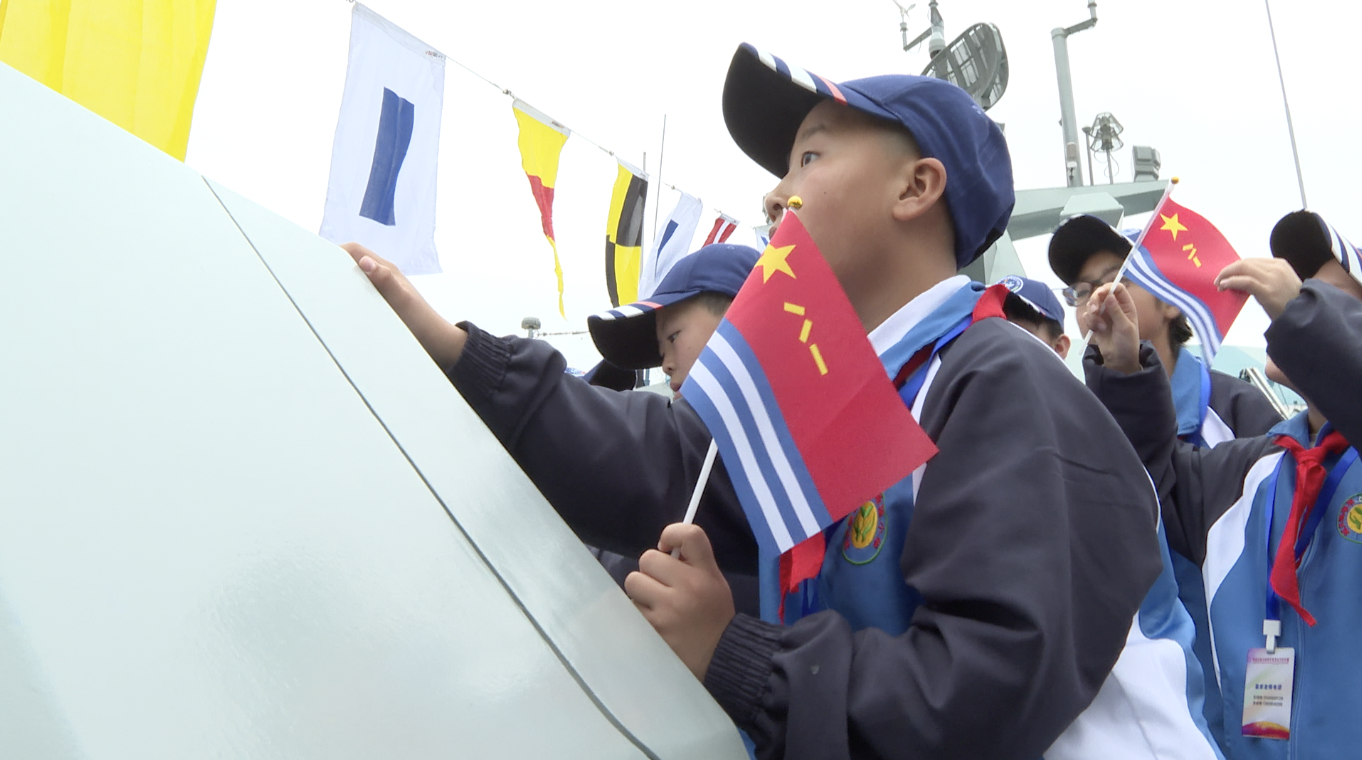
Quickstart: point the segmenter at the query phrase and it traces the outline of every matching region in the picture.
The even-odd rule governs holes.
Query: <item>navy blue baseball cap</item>
[[[1270,249],[1273,257],[1284,259],[1290,264],[1301,279],[1312,278],[1329,259],[1337,260],[1346,272],[1355,279],[1362,283],[1362,252],[1317,213],[1302,209],[1288,214],[1277,222],[1270,234]]]
[[[1039,281],[1014,275],[1010,275],[1000,280],[1000,284],[1007,288],[1011,294],[1033,309],[1042,316],[1062,324],[1064,323],[1064,311],[1058,299],[1052,290],[1046,285]]]
[[[731,297],[736,296],[760,257],[760,253],[751,247],[731,244],[715,244],[703,247],[678,261],[662,280],[649,298],[588,317],[588,327],[594,343],[604,359],[617,367],[630,370],[658,367],[662,360],[657,346],[656,327],[656,310],[706,292],[720,293]]]
[[[1053,272],[1067,285],[1073,286],[1086,261],[1097,252],[1105,250],[1123,258],[1131,251],[1134,237],[1124,235],[1099,217],[1085,214],[1072,217],[1061,224],[1053,233],[1048,248],[1048,261]],[[1138,237],[1139,231],[1135,230],[1133,236]]]
[[[947,175],[945,195],[954,230],[957,265],[962,268],[972,262],[1003,234],[1015,203],[1011,160],[1002,131],[960,87],[937,78],[907,75],[884,75],[835,84],[744,43],[735,53],[728,72],[723,95],[723,114],[732,138],[750,158],[779,178],[786,174],[797,130],[810,111],[821,102],[830,99],[905,128],[912,135],[924,156],[941,160]]]

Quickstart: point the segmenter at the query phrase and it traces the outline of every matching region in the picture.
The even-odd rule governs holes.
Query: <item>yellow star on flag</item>
[[[763,269],[763,283],[767,282],[775,272],[782,272],[795,279],[795,275],[786,259],[794,249],[793,245],[778,248],[768,245],[762,254],[756,265]]]
[[[1176,241],[1178,232],[1187,231],[1187,228],[1180,223],[1178,219],[1178,214],[1175,213],[1171,218],[1161,214],[1160,217],[1164,223],[1160,231],[1170,231],[1174,241]]]

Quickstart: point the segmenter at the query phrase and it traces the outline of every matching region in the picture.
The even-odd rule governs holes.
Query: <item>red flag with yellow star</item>
[[[1153,215],[1136,248],[1132,250],[1123,269],[1125,276],[1143,287],[1158,298],[1179,308],[1187,318],[1201,344],[1203,358],[1209,367],[1229,329],[1247,300],[1247,293],[1235,290],[1219,291],[1214,280],[1224,267],[1241,258],[1215,226],[1195,212],[1166,198]]]
[[[756,537],[769,556],[785,553],[808,539],[822,540],[821,532],[914,471],[937,451],[897,394],[860,321],[826,261],[795,214],[790,210],[681,388],[681,395],[699,414],[712,434]],[[796,552],[794,574],[806,578],[818,574],[822,552]],[[784,578],[791,586],[803,578]]]

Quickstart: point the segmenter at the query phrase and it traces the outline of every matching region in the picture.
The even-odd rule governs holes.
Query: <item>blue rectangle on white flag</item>
[[[434,240],[437,166],[446,56],[357,2],[352,15],[349,61],[334,143],[324,216],[319,235],[335,243],[360,242],[394,263],[406,274],[433,274],[441,271]]]
[[[679,198],[675,206],[658,232],[657,237],[644,260],[641,267],[639,293],[641,299],[653,295],[657,286],[675,264],[691,252],[691,245],[696,233],[704,206],[698,198],[678,190]]]
[[[388,226],[395,226],[394,205],[397,179],[408,149],[414,124],[414,104],[396,94],[390,89],[384,88],[380,123],[368,183],[360,211],[360,215]]]

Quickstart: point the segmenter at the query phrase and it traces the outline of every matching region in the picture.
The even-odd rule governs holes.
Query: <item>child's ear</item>
[[[898,183],[899,195],[893,207],[894,217],[899,221],[906,221],[919,217],[935,206],[939,200],[943,197],[947,179],[945,167],[937,158],[915,158],[903,162]]]
[[[1060,335],[1055,343],[1054,348],[1061,358],[1062,359],[1066,359],[1071,346],[1071,339],[1066,335]]]

